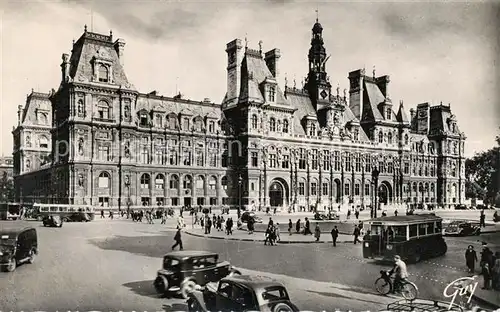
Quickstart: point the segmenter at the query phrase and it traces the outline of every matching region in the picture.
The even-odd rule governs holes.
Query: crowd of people
[[[489,290],[493,289],[499,291],[500,289],[500,251],[494,252],[483,241],[483,248],[480,254],[480,259],[479,263],[480,269],[480,274],[483,278],[483,289]],[[477,253],[472,245],[469,245],[465,253],[466,266],[468,267],[469,273],[476,273],[475,266],[478,261]]]

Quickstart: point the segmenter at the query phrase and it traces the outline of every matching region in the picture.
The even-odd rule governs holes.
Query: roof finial
[[[294,77],[293,84],[294,89],[296,89],[296,80]]]
[[[110,31],[110,37],[114,36],[113,35],[113,33],[111,29]]]
[[[443,105],[441,100],[440,102],[440,106],[442,106]]]
[[[84,31],[86,34],[87,30],[87,26],[85,23],[84,27]]]
[[[344,96],[344,100],[346,100],[347,96],[347,90],[345,87],[343,91]]]
[[[248,43],[247,32],[245,35],[245,50],[248,49]]]
[[[318,6],[316,10],[315,9],[316,15],[316,23],[320,22],[319,21],[319,13]]]
[[[338,82],[336,90],[337,94],[337,97],[339,97],[340,87],[339,88],[339,84]]]
[[[376,76],[376,72],[375,65],[373,65],[373,78],[377,77]]]
[[[400,106],[403,106],[403,100],[400,100]]]
[[[285,90],[287,87],[288,80],[287,77],[287,73],[285,73]]]

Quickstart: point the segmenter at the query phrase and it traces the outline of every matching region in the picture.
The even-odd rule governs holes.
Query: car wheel
[[[16,269],[17,265],[15,258],[11,258],[8,263],[6,267],[7,272],[12,272]]]
[[[186,299],[188,298],[190,293],[191,293],[196,289],[196,285],[195,281],[191,280],[186,280],[181,283],[181,294],[185,300]]]
[[[30,252],[30,254],[28,259],[28,263],[33,264],[35,260],[36,256],[36,252],[33,248]]]
[[[154,282],[154,287],[158,294],[164,294],[167,292],[168,288],[168,279],[163,276],[157,276],[157,277]]]
[[[279,303],[273,307],[272,310],[274,312],[294,312],[294,311],[291,306],[285,303]]]

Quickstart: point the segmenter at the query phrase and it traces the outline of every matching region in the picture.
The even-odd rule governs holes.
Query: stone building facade
[[[32,93],[29,97],[18,126],[14,131],[15,182],[18,198],[25,201],[69,203],[119,207],[149,205],[171,206],[194,205],[240,205],[253,208],[272,207],[329,209],[339,204],[368,205],[373,201],[372,171],[377,167],[380,172],[377,195],[383,204],[394,205],[405,203],[451,205],[462,203],[465,198],[464,153],[465,135],[460,132],[449,105],[418,104],[408,117],[402,101],[395,108],[389,93],[390,76],[367,75],[364,69],[349,72],[349,90],[332,89],[326,69],[327,58],[320,24],[317,20],[312,29],[308,76],[301,87],[285,85],[283,89],[278,85],[280,50],[274,49],[264,53],[260,42],[258,49],[250,49],[238,39],[227,44],[227,92],[222,103],[216,104],[207,99],[201,102],[183,99],[181,95],[166,97],[151,93],[141,93],[129,82],[124,70],[124,40],[86,31],[74,44],[71,55],[63,54],[61,67],[62,79],[59,89],[46,94]],[[36,159],[45,147],[28,145],[27,137],[40,137],[50,133],[50,161],[46,164]],[[38,121],[37,112],[43,113],[48,106],[50,127]]]

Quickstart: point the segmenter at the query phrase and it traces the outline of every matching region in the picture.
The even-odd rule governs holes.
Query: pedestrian
[[[200,225],[202,228],[206,228],[204,227],[205,223],[205,220],[206,216],[202,216],[200,219]]]
[[[356,210],[355,213],[355,218],[358,219],[359,219],[359,214],[360,214],[359,210]]]
[[[370,239],[371,231],[369,230],[368,229],[366,233],[363,237],[363,241],[369,241]],[[368,259],[369,258],[372,258],[373,259],[372,249],[371,248],[366,250],[367,254]]]
[[[360,230],[358,226],[356,225],[354,229],[353,236],[354,234],[354,244],[357,244],[357,242],[362,242],[359,239],[360,234]]]
[[[103,209],[101,209],[101,219],[104,218],[105,218],[105,214]]]
[[[475,267],[475,263],[478,261],[476,251],[475,251],[473,246],[469,244],[468,248],[465,253],[466,265],[469,270],[469,273],[474,273]]]
[[[179,227],[178,226],[177,231],[174,237],[175,244],[172,246],[172,250],[174,250],[178,245],[180,248],[180,250],[183,250],[183,247],[181,235],[181,228]]]
[[[301,220],[299,218],[296,223],[296,232],[299,233],[300,233],[301,224]]]
[[[273,232],[272,225],[269,225],[266,230],[265,235],[264,245],[268,245],[267,244],[269,241],[270,245],[273,245],[271,236],[272,230]]]
[[[395,217],[396,216],[398,215],[398,211],[396,209],[394,212]]]
[[[162,218],[161,224],[163,224],[161,225],[166,224],[166,215],[164,211],[162,211],[161,214],[161,220]]]
[[[222,228],[222,224],[220,216],[217,216],[216,223],[216,227],[217,231],[220,231]]]
[[[280,239],[280,232],[279,223],[276,223],[276,226],[274,228],[274,232],[276,241],[278,241],[279,243]]]
[[[288,228],[289,235],[291,236],[292,234],[293,223],[292,223],[291,219],[289,219]]]
[[[254,223],[254,219],[253,218],[249,218],[247,222],[248,233],[251,234],[253,234],[254,226],[253,228]],[[239,218],[238,221],[239,222],[240,222]]]
[[[483,282],[483,286],[482,289],[484,289],[489,290],[491,287],[491,271],[490,266],[489,264],[485,262],[482,267]]]
[[[270,209],[269,207],[266,207],[266,214],[269,215]]]
[[[495,255],[495,260],[494,265],[491,270],[492,274],[492,288],[495,290],[500,290],[500,252],[496,252]]]
[[[319,242],[320,237],[321,233],[319,225],[319,223],[316,223],[315,232],[316,243],[317,242]]]
[[[493,264],[493,253],[486,245],[486,243],[483,243],[484,247],[481,253],[481,259],[480,263],[481,267],[482,267],[484,263],[488,263],[492,268]]]
[[[112,219],[114,218],[114,215],[112,210],[110,210],[109,213],[109,218]]]
[[[484,210],[485,209],[481,210],[480,219],[480,227],[483,227],[487,226],[485,224],[485,215]]]
[[[337,226],[334,226],[334,227],[331,232],[332,240],[334,248],[335,247],[336,247],[337,240],[339,235],[339,230],[338,232]]]
[[[271,217],[269,219],[268,226],[273,226],[274,223]]]
[[[228,220],[226,222],[226,227],[227,235],[232,235],[232,232],[233,222],[232,218],[228,218]]]
[[[312,235],[312,233],[310,229],[310,223],[308,218],[306,216],[305,220],[304,231],[304,235],[310,235],[308,234]]]
[[[349,220],[351,215],[351,211],[352,210],[348,209],[347,214],[347,219]]]
[[[276,215],[277,209],[275,206],[273,213],[275,215]]]

